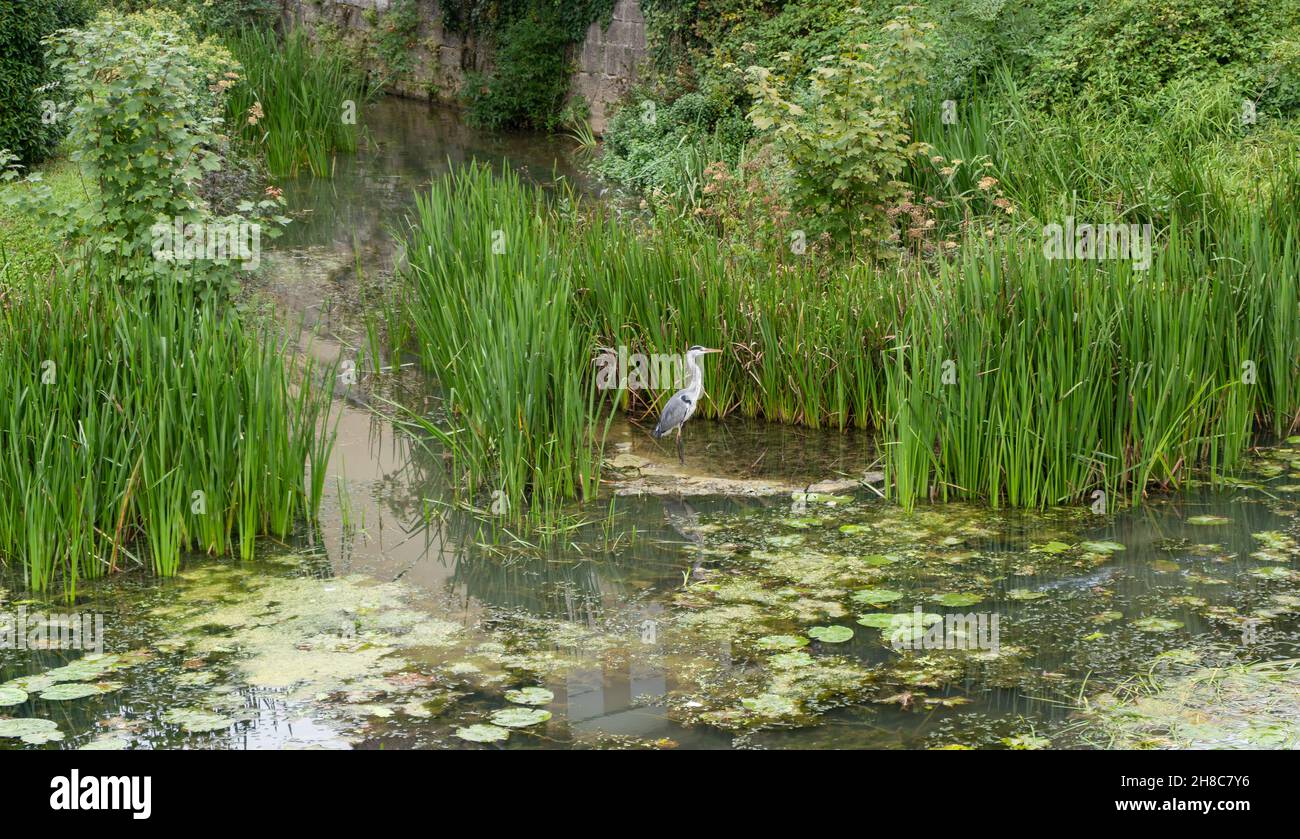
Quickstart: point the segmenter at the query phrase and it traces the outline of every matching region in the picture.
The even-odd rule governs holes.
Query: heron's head
[[[700,345],[692,345],[687,352],[687,357],[693,360],[697,359],[701,356],[707,354],[719,353],[723,350],[707,348]]]

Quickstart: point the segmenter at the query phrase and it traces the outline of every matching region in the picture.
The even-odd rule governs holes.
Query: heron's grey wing
[[[671,431],[683,423],[690,412],[690,404],[689,397],[685,391],[679,391],[666,403],[653,435],[658,438]]]

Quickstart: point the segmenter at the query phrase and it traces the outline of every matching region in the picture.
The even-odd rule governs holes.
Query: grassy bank
[[[0,202],[0,272],[0,284],[14,284],[23,276],[49,276],[65,255],[56,236],[51,236],[36,216]],[[56,201],[71,204],[80,200],[87,189],[76,166],[67,160],[53,160],[44,165],[41,170],[44,181],[51,189]]]

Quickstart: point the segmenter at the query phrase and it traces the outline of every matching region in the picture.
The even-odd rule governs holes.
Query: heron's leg
[[[684,450],[682,438],[682,427],[680,424],[677,429],[676,439],[679,462],[681,465],[685,465],[684,454]]]

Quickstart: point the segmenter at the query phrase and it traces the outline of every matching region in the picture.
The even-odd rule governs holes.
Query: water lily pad
[[[790,635],[770,635],[757,639],[756,646],[761,649],[768,650],[791,650],[806,646],[810,641],[806,638]]]
[[[0,738],[9,738],[20,739],[27,744],[38,745],[51,741],[63,739],[63,734],[58,729],[58,724],[50,720],[34,718],[0,719]]]
[[[127,740],[111,735],[104,735],[96,738],[79,747],[78,750],[89,751],[106,751],[123,750],[127,748],[129,744]]]
[[[466,741],[479,743],[503,741],[509,737],[510,733],[508,729],[493,725],[476,724],[460,728],[455,731],[455,736]]]
[[[1020,601],[1030,601],[1040,599],[1046,597],[1047,593],[1042,591],[1038,591],[1022,588],[1008,590],[1007,595],[1009,599]]]
[[[547,705],[555,699],[552,691],[539,687],[527,687],[525,688],[506,691],[505,698],[511,702],[524,705]]]
[[[1232,519],[1226,517],[1214,515],[1198,515],[1187,518],[1187,524],[1202,526],[1221,526],[1231,523]]]
[[[852,599],[856,602],[874,605],[879,605],[895,601],[900,599],[905,595],[901,592],[885,589],[865,589],[856,592],[852,595]]]
[[[3,683],[0,687],[23,689],[27,694],[37,693],[56,683],[55,679],[45,674],[38,674],[33,676],[18,677]]]
[[[952,607],[961,607],[973,605],[982,602],[986,599],[983,595],[977,593],[965,592],[959,592],[957,593],[946,593],[934,596],[929,599],[933,602],[936,602],[942,605]]]
[[[48,701],[62,701],[79,699],[104,693],[98,686],[88,684],[71,682],[55,684],[40,693],[40,699]]]
[[[769,664],[776,669],[785,670],[811,666],[814,662],[813,657],[804,651],[795,651],[776,654],[769,659]]]
[[[1122,612],[1113,610],[1106,611],[1090,617],[1089,621],[1095,624],[1108,624],[1120,620],[1124,617]]]
[[[0,686],[0,707],[17,705],[27,701],[29,695],[23,690],[16,687],[6,687]]]
[[[869,525],[853,524],[844,524],[839,527],[839,532],[846,534],[854,534],[868,532],[872,529]]]
[[[1264,531],[1252,534],[1253,538],[1263,543],[1269,549],[1274,552],[1285,553],[1294,553],[1298,550],[1295,540],[1277,531]],[[1278,561],[1286,561],[1284,557]]]
[[[1031,546],[1031,551],[1050,554],[1058,554],[1063,553],[1071,549],[1071,545],[1058,541],[1050,541],[1044,544]]]
[[[854,634],[852,628],[835,625],[833,626],[816,626],[808,629],[808,636],[824,643],[842,643],[851,639]]]
[[[1126,550],[1125,546],[1119,543],[1112,541],[1087,541],[1080,544],[1085,551],[1093,553],[1108,554]]]
[[[1137,629],[1144,632],[1159,633],[1170,632],[1181,628],[1185,625],[1180,621],[1155,617],[1148,617],[1134,621],[1133,626]]]
[[[782,523],[790,527],[798,529],[806,529],[823,524],[824,520],[820,518],[811,516],[800,517],[784,519]]]
[[[1274,580],[1288,579],[1292,577],[1294,573],[1288,568],[1281,566],[1265,566],[1251,569],[1249,573],[1253,576],[1260,578]]]
[[[491,720],[494,725],[505,728],[520,728],[539,724],[550,720],[552,716],[551,712],[545,710],[533,708],[512,707],[495,711],[491,716]]]
[[[203,733],[223,730],[234,724],[234,720],[212,713],[195,709],[182,708],[167,710],[162,717],[166,722],[178,725],[188,733]]]
[[[126,664],[119,656],[111,654],[89,654],[66,665],[48,671],[43,675],[57,682],[84,681],[94,681],[109,671],[117,669]]]
[[[916,613],[880,613],[860,616],[857,621],[860,625],[880,629],[888,629],[905,626],[916,623]],[[921,615],[920,624],[927,626],[943,620],[942,615],[928,613]]]

